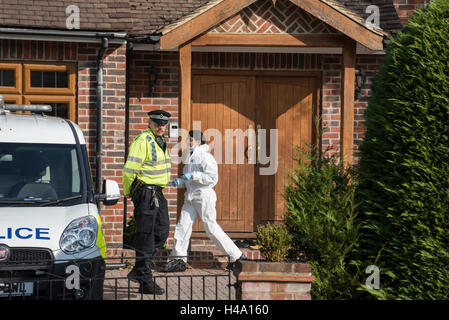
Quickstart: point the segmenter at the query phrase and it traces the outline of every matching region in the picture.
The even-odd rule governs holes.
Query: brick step
[[[189,265],[194,268],[224,268],[229,261],[228,257],[221,251],[216,248],[216,246],[212,244],[213,245],[201,246],[194,246],[189,250],[188,255],[189,255],[188,262]],[[134,264],[135,251],[130,249],[116,248],[108,249],[108,256],[115,259],[108,259],[107,263],[113,263],[122,262]],[[169,257],[171,254],[171,248],[167,248],[159,251],[156,255],[153,262],[159,267],[164,265],[169,261]],[[241,248],[239,249],[247,256],[249,260],[263,260],[259,249]]]

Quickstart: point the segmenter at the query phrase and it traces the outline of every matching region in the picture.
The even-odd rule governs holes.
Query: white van
[[[116,204],[120,196],[119,188],[117,182],[105,179],[103,194],[94,195],[85,141],[81,129],[74,123],[68,120],[39,114],[14,113],[8,110],[30,110],[34,112],[49,111],[41,106],[29,106],[3,105],[0,95],[0,299],[22,298],[55,299],[102,299],[105,268],[106,246],[97,202],[101,200],[106,205]]]

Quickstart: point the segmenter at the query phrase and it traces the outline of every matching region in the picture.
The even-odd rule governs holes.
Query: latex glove
[[[172,186],[176,187],[180,185],[180,180],[181,179],[178,178],[174,179],[171,183]]]
[[[183,174],[181,178],[183,178],[181,179],[188,181],[186,180],[191,180],[193,176],[194,175],[190,172]]]

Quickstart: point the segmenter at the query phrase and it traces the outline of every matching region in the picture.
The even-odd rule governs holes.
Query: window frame
[[[44,95],[48,94],[57,95],[76,95],[76,67],[72,64],[65,64],[55,63],[51,64],[45,63],[24,63],[23,66],[24,90],[23,93],[24,95],[35,94],[39,94]],[[31,87],[31,71],[44,71],[68,72],[68,88],[41,88]]]
[[[12,104],[22,104],[22,95],[14,94],[2,94],[5,104],[10,104],[10,101],[13,101]]]
[[[67,103],[68,105],[68,119],[74,122],[75,122],[76,118],[76,101],[74,96],[66,96],[46,95],[24,95],[23,98],[24,100],[24,104],[48,103]]]
[[[7,70],[14,70],[15,72],[15,86],[0,86],[0,92],[2,93],[17,94],[22,94],[22,64],[20,63],[6,63],[2,62],[1,64],[0,62],[0,69]]]
[[[5,101],[14,101],[14,104],[52,103],[68,103],[69,107],[69,121],[77,122],[77,77],[78,65],[74,62],[58,62],[16,61],[5,61],[0,63],[0,69],[15,70],[15,87],[0,86],[0,94],[3,95]],[[39,88],[31,87],[31,71],[57,71],[68,72],[68,88]]]

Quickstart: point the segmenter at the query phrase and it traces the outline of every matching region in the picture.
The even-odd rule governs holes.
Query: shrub
[[[311,291],[313,299],[343,299],[351,297],[352,277],[348,270],[349,260],[349,254],[357,241],[358,232],[354,224],[355,212],[354,193],[356,182],[352,168],[345,168],[342,164],[338,164],[334,157],[325,157],[315,148],[310,152],[299,151],[301,155],[297,161],[298,167],[291,175],[291,183],[285,187],[285,194],[287,209],[285,216],[286,225],[293,238],[293,245],[296,250],[302,252],[305,258],[312,268],[312,272],[315,277]]]
[[[406,28],[393,39],[387,50],[387,57],[374,82],[374,93],[369,102],[366,114],[366,137],[360,148],[360,183],[356,197],[362,201],[357,221],[361,228],[360,248],[357,252],[358,265],[362,271],[369,265],[377,265],[380,271],[380,291],[367,290],[378,297],[390,299],[449,299],[449,289],[449,120],[449,1],[434,0],[427,8],[417,11],[410,19]]]
[[[256,234],[257,236],[257,242],[260,247],[260,251],[266,260],[276,262],[280,262],[285,261],[288,255],[291,244],[291,237],[284,225],[278,225],[270,223],[264,225],[258,225]]]

